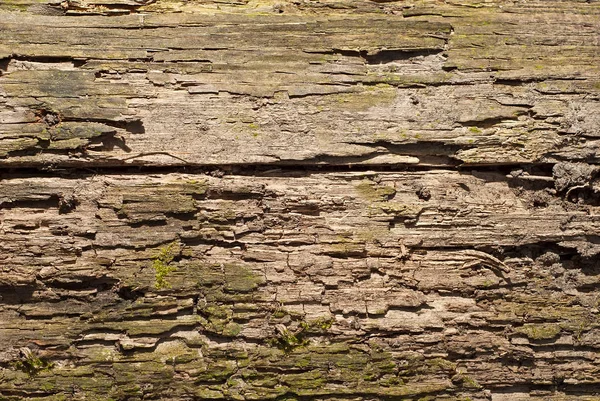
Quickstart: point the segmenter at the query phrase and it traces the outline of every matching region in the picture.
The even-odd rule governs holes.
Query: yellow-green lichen
[[[418,205],[414,204],[403,204],[392,202],[380,202],[375,204],[371,207],[370,211],[374,213],[378,213],[382,212],[386,214],[398,217],[414,218],[420,213],[423,208]]]
[[[309,321],[304,323],[305,330],[313,332],[325,332],[331,328],[334,322],[333,318],[329,317],[321,317],[314,320]]]
[[[386,84],[379,85],[367,87],[365,91],[359,92],[336,94],[327,97],[327,101],[331,100],[334,101],[328,105],[338,108],[343,108],[344,110],[357,112],[366,111],[372,107],[381,106],[388,106],[392,104],[396,98],[397,94],[396,88]]]
[[[475,379],[468,375],[463,371],[459,371],[456,375],[452,377],[452,382],[459,385],[464,388],[476,390],[477,389],[481,389],[482,387]]]
[[[21,359],[13,363],[13,366],[17,369],[27,373],[30,377],[35,376],[41,372],[50,371],[54,367],[53,363],[39,357],[29,350],[27,349],[23,354]]]
[[[392,187],[384,185],[377,184],[368,180],[364,180],[354,186],[359,195],[367,200],[375,202],[380,201],[385,201],[390,199],[396,194],[396,190]]]
[[[228,322],[223,329],[223,335],[229,337],[234,337],[238,336],[241,332],[242,328],[242,326],[234,322]]]
[[[179,243],[175,241],[160,249],[159,252],[154,259],[152,266],[155,271],[155,289],[162,289],[171,288],[171,284],[167,281],[167,275],[176,270],[176,267],[171,264],[174,258],[180,251]]]
[[[223,268],[225,279],[225,285],[224,287],[225,291],[235,293],[239,292],[246,293],[254,290],[265,281],[264,276],[260,275],[245,267],[235,264],[226,264]]]
[[[294,333],[286,328],[280,331],[277,336],[269,340],[270,345],[278,347],[285,352],[288,353],[298,347],[307,345],[308,341],[305,337],[305,333],[302,327],[298,332]]]
[[[515,330],[519,333],[525,334],[529,339],[536,340],[546,340],[555,338],[559,334],[561,330],[560,325],[556,324],[529,324],[521,327]]]
[[[381,240],[386,238],[389,234],[389,228],[386,226],[373,226],[366,229],[357,231],[356,234],[357,239],[363,242],[368,243],[376,243]]]
[[[427,360],[426,363],[430,368],[432,372],[440,371],[444,371],[451,372],[455,371],[457,366],[456,363],[440,358],[432,358],[434,359]]]
[[[345,241],[343,242],[330,244],[329,246],[323,248],[324,253],[329,255],[338,257],[345,258],[353,256],[359,256],[364,255],[365,251],[365,245],[362,243],[357,243]]]

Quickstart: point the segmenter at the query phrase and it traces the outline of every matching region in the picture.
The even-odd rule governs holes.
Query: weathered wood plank
[[[131,14],[113,18],[50,16],[2,12],[4,71],[0,81],[3,97],[2,114],[11,121],[11,127],[2,127],[3,165],[40,166],[148,164],[173,165],[213,165],[247,163],[300,164],[418,164],[423,165],[551,163],[567,158],[590,161],[598,159],[596,143],[600,65],[598,7],[593,3],[563,10],[560,6],[532,14],[526,7],[507,10],[499,7],[470,8],[445,6],[439,10],[454,10],[458,15],[410,17],[372,14],[365,4],[364,14],[251,14],[243,6],[237,14],[209,13],[200,6],[195,12]],[[52,123],[99,122],[115,127],[113,134],[57,145],[39,133],[39,126],[28,116],[42,113],[56,116]]]
[[[0,390],[16,396],[59,394],[69,389],[67,378],[82,375],[77,388],[85,394],[107,394],[116,398],[145,393],[183,398],[208,392],[214,397],[230,397],[243,385],[246,397],[270,398],[287,394],[318,394],[327,398],[360,393],[378,397],[465,394],[484,396],[483,389],[552,385],[555,376],[571,378],[561,386],[595,386],[598,318],[595,265],[599,249],[591,247],[597,237],[596,207],[578,206],[549,195],[552,179],[534,178],[538,190],[527,187],[527,176],[508,179],[495,173],[472,175],[443,170],[432,172],[311,174],[290,179],[284,175],[214,177],[190,174],[89,176],[76,179],[44,178],[15,178],[3,180],[1,252],[5,259],[2,287],[18,291],[3,294],[3,363],[19,362],[18,349],[36,344],[41,356],[55,362],[53,368],[30,377],[12,370]],[[140,366],[136,374],[117,379],[125,363]],[[220,352],[237,355],[237,369]],[[569,361],[576,357],[581,363],[576,370]]]
[[[0,338],[0,398],[4,400],[270,400],[284,401],[361,400],[593,401],[598,399],[600,334],[598,286],[600,192],[597,142],[600,135],[600,6],[595,1],[347,1],[9,0],[0,2]]]

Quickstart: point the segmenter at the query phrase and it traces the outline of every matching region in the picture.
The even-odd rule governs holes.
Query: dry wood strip
[[[306,396],[333,399],[350,395],[418,399],[428,395],[473,398],[535,390],[564,399],[585,399],[597,384],[598,315],[597,302],[597,206],[565,200],[554,194],[553,179],[528,179],[489,173],[468,174],[443,171],[388,173],[332,173],[297,175],[243,176],[227,175],[221,178],[192,174],[87,176],[76,179],[46,178],[7,178],[2,181],[2,223],[0,253],[3,257],[2,292],[3,380],[0,389],[10,399],[35,395],[55,399],[75,388],[83,397],[169,397],[173,399],[239,397],[244,399]],[[557,391],[555,377],[565,378]]]

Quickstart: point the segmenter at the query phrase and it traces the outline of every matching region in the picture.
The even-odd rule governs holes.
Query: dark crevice
[[[420,398],[421,399],[427,399],[427,396],[433,397],[438,396],[446,396],[453,393],[446,390],[441,390],[433,388],[429,389],[424,388],[413,397],[409,398],[405,395],[392,395],[378,394],[374,396],[373,392],[356,391],[351,394],[346,393],[342,391],[337,392],[332,390],[322,395],[300,395],[293,391],[289,391],[284,395],[274,398],[273,401],[285,401],[291,399],[297,401],[326,401],[330,399],[332,401],[344,401],[367,400],[392,401],[403,401]]]
[[[70,16],[75,16],[79,15],[83,16],[98,15],[132,14],[137,13],[140,7],[154,3],[156,0],[138,0],[138,4],[124,4],[119,2],[111,3],[102,2],[97,5],[92,2],[85,4],[88,6],[78,6],[79,3],[74,3],[68,2],[65,7],[56,7],[65,13]],[[100,4],[101,8],[95,8]]]
[[[540,256],[546,253],[551,252],[555,253],[560,256],[562,260],[569,261],[577,252],[575,249],[562,246],[555,242],[551,241],[540,241],[517,245],[510,246],[502,245],[488,245],[466,246],[454,246],[450,245],[444,246],[439,245],[431,246],[424,246],[422,245],[411,247],[411,251],[414,252],[421,250],[426,251],[439,251],[456,252],[472,250],[476,250],[487,253],[501,260],[508,258],[531,258],[535,259]],[[569,240],[566,236],[563,240]],[[595,239],[600,241],[600,237]]]
[[[165,217],[181,221],[196,221],[197,219],[197,212],[164,212]]]
[[[9,58],[0,58],[0,76],[2,76],[3,72],[6,72],[11,59]]]
[[[475,146],[465,145],[455,145],[438,142],[421,142],[398,144],[385,141],[377,141],[375,142],[348,142],[348,144],[365,146],[375,148],[381,147],[386,149],[388,153],[397,155],[418,156],[442,156],[455,161],[450,165],[457,165],[461,162],[454,158],[454,156],[458,151],[472,148]]]
[[[580,395],[587,396],[585,395],[597,394],[598,390],[598,383],[586,383],[568,384],[564,383],[564,378],[556,377],[553,384],[523,384],[509,385],[505,387],[485,387],[490,390],[491,390],[492,394],[500,394],[509,395],[514,393],[520,395],[524,393],[530,394],[535,391],[539,391],[550,392],[559,390],[567,395],[571,395],[573,396]]]
[[[23,312],[17,311],[21,317],[28,321],[39,321],[50,320],[57,317],[66,318],[77,318],[81,316],[84,312],[74,312],[70,313],[68,312],[51,314],[37,315],[29,315]]]
[[[479,120],[461,121],[460,120],[459,124],[464,127],[474,127],[482,129],[491,128],[497,125],[506,121],[518,121],[518,116],[525,113],[520,113],[513,116],[508,116],[489,118]]]
[[[98,118],[70,118],[61,120],[61,122],[91,122],[100,123],[111,127],[123,129],[128,132],[135,135],[138,134],[145,134],[145,129],[144,125],[142,121],[138,119],[131,119],[123,121],[117,120],[106,119]]]
[[[457,71],[459,70],[457,66],[453,65],[448,65],[444,64],[442,67],[442,70],[446,72],[450,72]]]
[[[445,50],[438,48],[406,49],[382,49],[370,54],[367,50],[359,50],[337,49],[334,48],[330,51],[309,52],[314,54],[339,55],[346,57],[362,58],[366,64],[371,65],[386,64],[397,61],[406,61],[418,57],[433,55],[442,53]]]
[[[44,199],[17,200],[11,201],[0,201],[0,206],[4,209],[21,208],[44,209],[59,209],[59,198],[58,194],[54,195],[51,195]]]
[[[3,304],[10,305],[21,305],[26,303],[30,303],[34,298],[34,293],[38,290],[37,286],[33,285],[17,286],[2,284],[0,284],[0,288],[1,300]]]
[[[73,344],[79,348],[82,348],[94,346],[115,347],[118,340],[114,340],[92,339],[84,339],[82,340],[75,340],[74,339]]]
[[[98,151],[111,151],[115,149],[113,148],[118,148],[128,153],[132,151],[132,150],[126,143],[125,139],[122,137],[106,133],[108,134],[103,134],[95,138],[91,139],[89,143],[83,151],[89,150]]]
[[[7,67],[11,60],[32,62],[43,63],[72,63],[73,67],[77,68],[81,67],[85,65],[88,59],[60,56],[50,56],[28,55],[22,55],[16,54],[0,61],[0,69],[6,70],[6,67],[2,69],[2,64],[3,60],[5,60]]]
[[[268,177],[309,177],[315,174],[355,172],[392,173],[401,172],[440,171],[457,171],[465,174],[492,173],[496,172],[505,175],[515,170],[522,170],[537,175],[552,177],[551,170],[555,163],[512,163],[481,165],[461,165],[456,162],[441,165],[387,164],[355,164],[351,163],[327,164],[316,164],[310,160],[269,163],[204,165],[172,165],[168,166],[152,165],[136,165],[126,164],[120,160],[96,160],[92,166],[85,162],[73,160],[64,162],[60,166],[44,165],[21,165],[17,167],[0,165],[0,179],[5,179],[34,177],[53,177],[73,179],[78,178],[85,179],[99,174],[108,176],[129,175],[144,175],[151,174],[164,175],[180,173],[206,175],[217,177],[230,175]],[[445,154],[456,149],[465,149],[461,146],[447,145]],[[419,148],[423,149],[421,144],[410,144],[408,148],[412,147],[415,151],[414,155],[418,154]],[[258,197],[262,196],[260,191],[247,193],[249,197]],[[367,160],[378,154],[384,153],[372,152]],[[224,192],[218,196],[227,199],[228,194]],[[229,195],[237,199],[238,193],[233,193]],[[408,145],[397,145],[402,148]],[[374,147],[380,145],[367,144]]]
[[[513,86],[521,86],[535,81],[532,79],[534,78],[526,80],[520,79],[505,79],[497,78],[495,79],[494,80],[494,84],[500,85]]]
[[[37,63],[73,63],[73,67],[78,68],[84,66],[88,59],[77,58],[73,57],[53,56],[32,56],[14,55],[11,57],[13,60],[24,61],[29,61]]]
[[[98,330],[104,330],[102,324],[113,322],[138,321],[139,322],[148,322],[159,319],[162,321],[177,321],[186,316],[190,316],[192,312],[192,306],[179,309],[176,312],[168,314],[160,314],[161,309],[152,309],[152,314],[145,315],[143,310],[139,311],[133,308],[126,310],[121,310],[120,313],[116,313],[110,317],[99,319],[92,318],[87,321],[90,325],[98,323]],[[181,325],[184,326],[196,325],[199,323],[195,321],[181,321]],[[131,338],[144,337],[148,335],[144,333],[134,335],[130,335]],[[140,314],[136,314],[136,312],[141,312]]]
[[[419,49],[417,50],[382,50],[372,55],[368,55],[361,56],[368,62],[366,63],[371,65],[375,64],[385,64],[397,61],[406,61],[414,58],[438,54],[442,53],[445,50],[441,49]]]
[[[186,238],[182,238],[181,241],[184,245],[192,247],[202,245],[209,245],[218,246],[226,249],[233,248],[237,248],[245,251],[247,247],[246,243],[234,240],[230,241],[216,239],[212,239],[203,237],[188,237]]]
[[[144,227],[148,228],[153,227],[163,227],[168,225],[166,219],[162,219],[160,220],[140,220],[132,221],[128,222],[128,225],[133,228],[140,228]],[[119,215],[117,216],[120,218],[127,219],[127,217]]]
[[[93,334],[119,334],[123,333],[123,330],[114,329],[106,327],[101,327],[103,328],[97,328],[85,329],[80,332],[79,335],[82,336]]]
[[[92,277],[84,277],[79,281],[60,281],[59,279],[48,280],[43,282],[48,286],[54,288],[66,290],[71,290],[84,291],[92,289],[96,289],[99,291],[104,291],[112,289],[120,280],[108,277],[102,277],[98,278]],[[71,277],[71,280],[75,280],[75,277]]]
[[[131,300],[135,301],[139,298],[145,297],[145,292],[140,290],[140,289],[129,287],[131,286],[119,286],[117,290],[116,291],[117,295],[122,299],[127,300]]]

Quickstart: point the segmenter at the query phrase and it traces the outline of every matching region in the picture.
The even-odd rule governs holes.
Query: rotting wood
[[[193,400],[516,400],[591,401],[600,397],[599,244],[598,130],[600,126],[600,3],[592,1],[462,1],[344,1],[10,0],[0,3],[0,394],[2,400],[131,400],[154,399]]]

